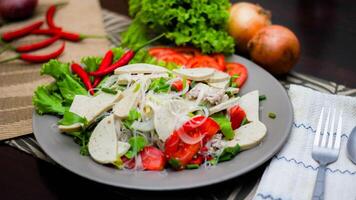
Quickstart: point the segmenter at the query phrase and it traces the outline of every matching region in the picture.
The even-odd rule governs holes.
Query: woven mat
[[[265,164],[249,173],[226,182],[207,187],[186,191],[188,192],[151,192],[135,191],[118,188],[110,189],[117,199],[154,199],[158,200],[163,199],[169,199],[173,200],[178,199],[190,199],[195,200],[204,199],[221,200],[225,199],[232,200],[248,200],[252,199],[256,191],[259,180],[266,166]],[[298,73],[293,72],[280,81],[286,88],[290,84],[296,84],[311,88],[318,91],[329,93],[352,96],[356,96],[356,89],[351,89],[339,84]],[[102,12],[105,29],[111,39],[112,45],[118,44],[120,40],[118,33],[124,30],[130,22],[129,18],[104,10]],[[55,163],[43,152],[32,134],[31,135],[20,137],[19,138],[5,141],[5,143],[41,159]]]
[[[17,137],[18,136],[32,133],[32,110],[33,112],[32,99],[33,91],[41,84],[49,83],[53,79],[47,76],[40,76],[39,70],[42,64],[31,64],[20,61],[15,61],[0,65],[0,134],[0,140]],[[98,0],[86,0],[84,4],[79,0],[70,0],[67,5],[59,9],[55,16],[55,20],[58,25],[69,31],[86,34],[101,35],[105,35],[102,17],[100,13],[100,6]],[[89,55],[102,55],[111,43],[104,39],[86,39],[79,43],[66,42],[66,48],[64,52],[58,59],[62,61],[78,61],[81,57]],[[0,33],[18,28],[38,20],[44,20],[44,14],[49,5],[58,1],[48,0],[41,0],[34,17],[29,20],[21,22],[9,24],[0,28]],[[11,44],[17,45],[42,40],[45,36],[30,36],[17,41]],[[55,44],[33,53],[40,54],[52,51],[60,46],[63,41],[57,41]],[[0,60],[11,57],[17,54],[11,52],[6,52],[0,56]],[[44,24],[41,28],[46,28]]]

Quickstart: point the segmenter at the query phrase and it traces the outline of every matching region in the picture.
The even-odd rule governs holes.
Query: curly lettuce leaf
[[[58,124],[61,125],[71,125],[76,123],[80,123],[85,125],[88,122],[87,119],[80,116],[74,113],[69,111],[65,111],[62,119],[58,121]]]
[[[131,15],[135,17],[132,23],[129,27],[127,31],[122,34],[125,46],[131,46],[141,42],[141,38],[147,40],[149,37],[148,33],[166,33],[166,39],[172,41],[177,45],[192,45],[201,49],[203,53],[224,53],[229,54],[234,52],[234,39],[227,33],[226,28],[229,12],[230,3],[226,0],[144,0],[140,1],[134,0],[129,1]]]
[[[60,95],[57,94],[59,93],[52,93],[50,89],[44,86],[39,86],[34,93],[33,99],[32,100],[35,107],[36,112],[41,115],[44,114],[51,114],[62,115],[66,112],[65,111],[69,109],[68,107],[62,105],[63,100]]]

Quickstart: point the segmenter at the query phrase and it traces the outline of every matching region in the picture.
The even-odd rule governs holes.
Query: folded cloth
[[[312,159],[311,154],[313,141],[322,107],[331,107],[339,110],[343,110],[343,120],[341,146],[339,157],[337,161],[327,166],[326,175],[325,196],[325,200],[356,200],[356,166],[347,158],[346,143],[350,133],[356,124],[356,98],[321,93],[301,86],[291,85],[288,92],[294,109],[294,121],[290,136],[287,142],[279,153],[275,155],[263,174],[254,199],[289,200],[311,200],[318,168],[318,163]]]

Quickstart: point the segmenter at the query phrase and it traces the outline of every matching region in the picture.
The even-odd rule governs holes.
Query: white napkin
[[[332,106],[338,110],[343,110],[343,119],[341,148],[339,157],[337,161],[327,166],[326,175],[325,196],[325,200],[356,200],[356,166],[347,157],[346,144],[349,134],[356,124],[356,98],[321,93],[301,86],[291,85],[288,93],[292,102],[294,111],[294,121],[290,136],[287,142],[282,149],[272,160],[270,164],[265,171],[259,185],[254,199],[258,200],[262,199],[275,200],[310,200],[312,197],[314,185],[317,173],[318,165],[311,157],[312,145],[318,120],[323,106]]]

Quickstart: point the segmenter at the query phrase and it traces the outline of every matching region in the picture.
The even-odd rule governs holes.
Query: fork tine
[[[324,134],[322,138],[322,141],[320,146],[323,147],[327,146],[326,145],[327,138],[328,136],[328,132],[330,117],[331,110],[329,107],[327,117],[325,122],[323,134]]]
[[[335,149],[339,149],[340,147],[341,138],[342,122],[342,117],[343,111],[340,111],[339,116],[338,124],[336,133],[336,137],[334,147]]]
[[[322,107],[321,113],[319,119],[316,132],[314,139],[314,146],[318,146],[319,144],[321,129],[323,119],[324,111],[324,107]]]
[[[328,139],[327,148],[330,148],[331,149],[333,145],[334,139],[334,131],[335,123],[336,109],[333,109],[332,116],[331,126],[329,132],[330,134]]]

